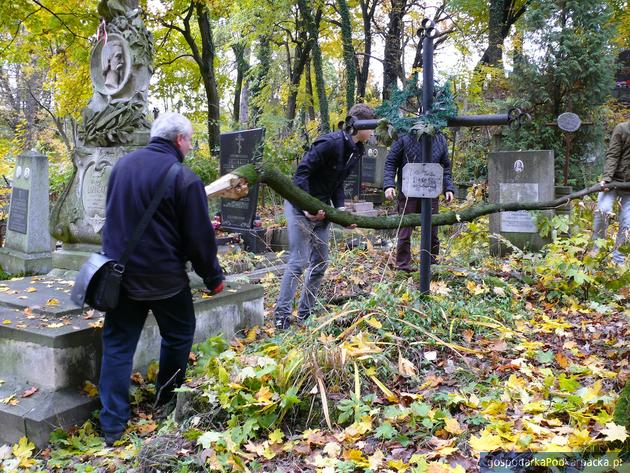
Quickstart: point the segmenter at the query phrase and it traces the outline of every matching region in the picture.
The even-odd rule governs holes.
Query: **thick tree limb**
[[[267,163],[257,165],[249,164],[238,168],[232,172],[232,178],[223,177],[224,187],[219,189],[216,181],[206,188],[210,198],[218,196],[223,192],[230,192],[230,185],[237,185],[244,186],[242,180],[233,177],[236,176],[246,181],[250,187],[258,183],[265,183],[275,191],[294,205],[313,214],[323,208],[328,220],[343,226],[348,226],[355,224],[361,228],[384,229],[395,229],[399,227],[421,226],[420,214],[409,214],[402,217],[398,216],[374,217],[361,216],[342,211],[325,204],[294,185],[291,179]],[[580,199],[585,196],[602,190],[601,185],[597,184],[590,187],[550,201],[525,203],[516,202],[475,205],[459,211],[453,211],[437,214],[432,217],[432,225],[449,225],[461,222],[470,222],[482,216],[503,211],[534,210],[553,209],[564,205],[571,200]],[[611,182],[606,185],[606,189],[630,191],[630,182]]]

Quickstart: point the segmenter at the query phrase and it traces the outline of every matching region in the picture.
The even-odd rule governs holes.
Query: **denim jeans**
[[[614,202],[618,196],[621,201],[621,207],[619,215],[619,230],[616,239],[612,256],[614,262],[620,264],[624,263],[625,257],[619,250],[621,246],[628,238],[628,234],[630,231],[630,193],[623,193],[612,190],[607,192],[600,192],[598,195],[598,207],[594,214],[593,235],[593,239],[605,239],[609,220],[613,212]]]
[[[285,214],[287,221],[290,256],[281,284],[280,293],[274,311],[276,319],[287,319],[292,311],[293,301],[299,280],[305,269],[307,270],[300,300],[298,306],[298,317],[303,320],[310,316],[314,308],[318,291],[328,264],[328,244],[330,223],[326,221],[310,222],[301,211],[293,207],[289,202],[285,200]]]
[[[115,310],[106,313],[102,335],[103,341],[103,352],[99,388],[101,403],[100,420],[102,431],[112,434],[118,434],[123,432],[130,416],[129,390],[133,359],[139,338],[149,310],[151,310],[157,322],[162,339],[161,344],[159,372],[156,385],[157,393],[164,385],[164,390],[159,401],[168,400],[172,395],[173,389],[183,383],[189,355],[192,346],[195,329],[195,318],[190,288],[188,286],[176,295],[162,300],[143,301],[131,300],[122,291],[119,305]]]

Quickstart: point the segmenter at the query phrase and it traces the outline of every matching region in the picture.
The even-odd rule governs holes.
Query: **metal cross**
[[[423,57],[422,114],[426,116],[430,115],[432,110],[434,85],[433,68],[434,39],[438,32],[432,20],[426,18],[421,22],[421,27],[418,31],[418,35],[423,41],[422,51]],[[431,270],[431,213],[431,198],[421,198],[421,248],[420,271],[420,290],[422,294],[429,294],[430,290]],[[501,114],[457,116],[448,120],[448,127],[507,125],[514,125],[519,126],[527,116],[518,109],[512,109],[507,113]],[[432,137],[426,133],[422,135],[423,163],[430,162],[432,154]],[[350,125],[356,130],[376,128],[379,120],[356,120]]]

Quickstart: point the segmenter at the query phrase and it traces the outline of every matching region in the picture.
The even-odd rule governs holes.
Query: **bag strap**
[[[116,264],[122,266],[122,267],[120,272],[124,271],[124,268],[131,254],[135,248],[163,198],[167,187],[173,181],[180,170],[180,162],[175,162],[170,168],[167,174],[160,184],[153,198],[140,221],[134,230],[125,250]]]

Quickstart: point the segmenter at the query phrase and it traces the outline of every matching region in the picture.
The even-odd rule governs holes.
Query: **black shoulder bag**
[[[71,293],[71,300],[76,304],[82,307],[86,304],[100,311],[110,311],[116,308],[118,304],[122,279],[127,261],[146,229],[163,197],[167,187],[175,178],[180,169],[180,163],[176,162],[170,168],[136,228],[123,253],[118,261],[114,260],[101,252],[91,254],[81,267]]]

